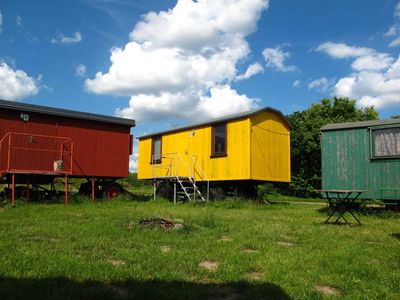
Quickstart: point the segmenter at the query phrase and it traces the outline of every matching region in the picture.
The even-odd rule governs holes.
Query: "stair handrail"
[[[161,177],[165,177],[163,176],[158,176],[157,171],[158,170],[162,169],[166,169],[166,173],[165,176],[174,176],[173,174],[173,170],[176,169],[175,156],[178,153],[174,152],[173,153],[155,154],[154,153],[151,157],[152,173],[152,178]],[[165,164],[156,162],[161,159],[165,159],[169,160],[169,163]]]
[[[191,155],[191,160],[193,164],[193,169],[194,175],[197,173],[200,175],[203,180],[207,182],[207,194],[206,201],[209,201],[209,187],[210,181],[205,172],[201,167],[197,165],[197,159],[198,155]],[[202,173],[200,174],[199,174],[199,170]],[[194,179],[195,176],[193,176]]]
[[[184,159],[183,159],[181,154],[177,152],[173,152],[171,153],[164,153],[160,155],[152,155],[152,160],[153,170],[158,169],[167,169],[167,175],[169,176],[176,177],[180,176],[179,173],[180,168],[178,168],[182,165],[184,169],[188,173],[188,177],[193,178],[194,178],[194,176],[190,168]],[[170,160],[169,164],[157,164],[155,160],[156,156],[159,160],[160,156],[162,159],[166,159]],[[153,178],[155,177],[153,171]]]

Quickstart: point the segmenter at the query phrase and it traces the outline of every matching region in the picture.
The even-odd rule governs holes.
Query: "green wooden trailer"
[[[329,124],[321,128],[321,149],[322,171],[322,189],[332,189],[367,190],[369,191],[361,194],[360,198],[369,199],[378,199],[388,202],[400,204],[400,119],[391,119],[387,120],[382,120]]]

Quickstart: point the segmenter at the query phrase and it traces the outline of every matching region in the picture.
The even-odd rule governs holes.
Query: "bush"
[[[258,198],[263,199],[267,196],[270,195],[276,195],[280,194],[277,187],[272,183],[263,183],[265,184],[258,185],[257,189],[258,191]]]
[[[315,192],[315,188],[314,188],[316,185],[313,180],[306,177],[298,176],[293,176],[291,182],[289,186],[289,192],[291,196],[302,197],[308,197],[306,198],[312,197],[314,198],[318,196],[318,193]]]

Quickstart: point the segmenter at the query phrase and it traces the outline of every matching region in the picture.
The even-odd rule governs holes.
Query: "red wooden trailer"
[[[68,202],[68,178],[86,178],[87,182],[83,183],[80,188],[80,194],[92,195],[93,198],[100,195],[110,198],[117,196],[122,192],[122,187],[114,180],[128,176],[129,168],[129,155],[132,154],[133,138],[129,130],[136,125],[134,120],[35,105],[8,101],[0,100],[0,178],[9,188],[12,204],[17,193],[25,193],[27,198],[32,191],[31,187],[41,184],[51,184],[56,177],[63,177],[65,185],[65,201]],[[16,184],[25,185],[26,189],[18,186],[16,191]]]

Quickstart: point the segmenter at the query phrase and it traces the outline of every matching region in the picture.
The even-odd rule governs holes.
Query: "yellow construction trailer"
[[[176,199],[180,192],[188,199],[208,200],[208,198],[219,198],[228,193],[243,196],[254,196],[255,190],[255,184],[265,181],[278,182],[290,182],[290,133],[291,125],[282,113],[275,109],[267,107],[221,118],[155,133],[149,134],[139,137],[138,179],[153,179],[155,184],[155,194]]]

